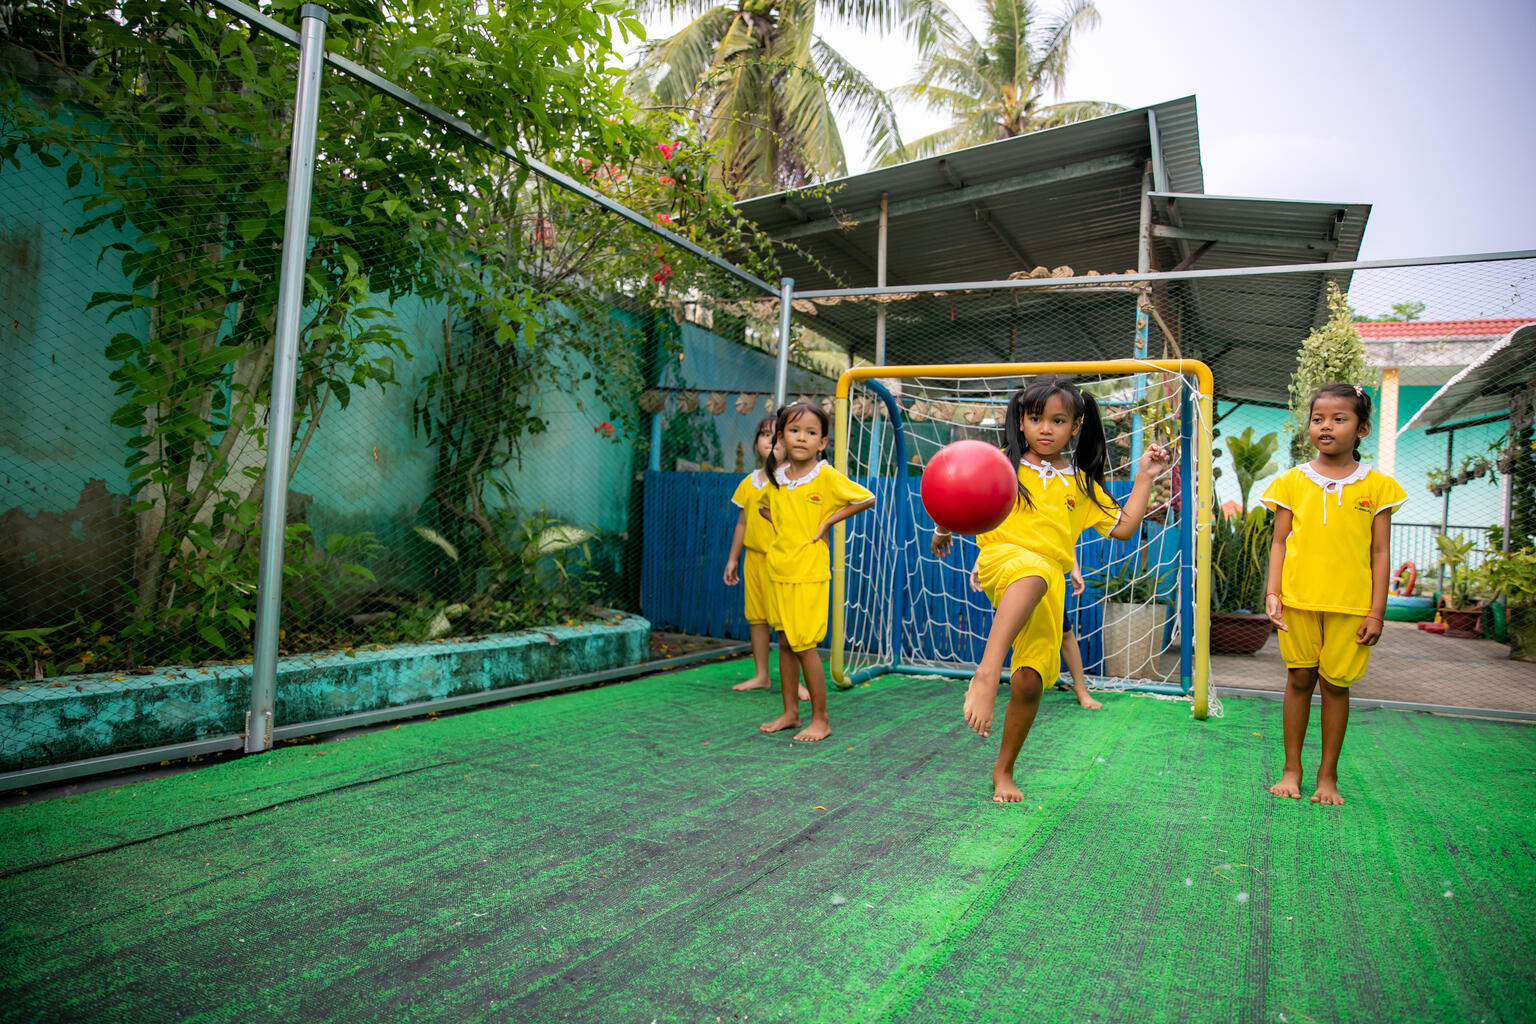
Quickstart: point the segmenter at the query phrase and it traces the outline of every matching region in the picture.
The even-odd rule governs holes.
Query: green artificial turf
[[[1111,693],[1099,713],[1079,710],[1069,694],[1048,693],[1019,765],[1026,804],[993,805],[988,777],[996,746],[963,727],[958,682],[893,676],[829,698],[834,736],[818,745],[757,733],[779,697],[728,689],[746,674],[736,661],[235,760],[181,775],[0,810],[0,957],[6,962],[3,1021],[1002,1021],[1531,1021],[1536,1008],[1536,732],[1530,726],[1356,708],[1344,750],[1341,809],[1270,797],[1281,758],[1278,702],[1227,698],[1224,719],[1193,722],[1186,703]],[[1316,764],[1316,713],[1304,763]]]

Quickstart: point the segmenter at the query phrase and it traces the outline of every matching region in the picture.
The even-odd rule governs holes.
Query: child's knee
[[[1010,702],[1025,704],[1039,703],[1043,688],[1040,676],[1029,669],[1022,669],[1010,678]]]
[[[1346,686],[1337,685],[1325,679],[1319,677],[1320,688],[1324,696],[1337,700],[1342,700],[1347,701],[1349,696],[1350,688]]]
[[[1287,679],[1288,687],[1298,691],[1303,691],[1309,694],[1313,692],[1316,688],[1319,678],[1315,667],[1288,668]]]

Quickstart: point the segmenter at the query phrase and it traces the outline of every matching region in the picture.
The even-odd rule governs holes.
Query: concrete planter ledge
[[[278,727],[487,692],[640,664],[648,660],[650,623],[639,616],[610,610],[598,621],[461,640],[450,640],[341,653],[289,656],[279,661],[274,719]],[[0,689],[0,772],[9,772],[243,733],[250,699],[251,669],[244,664],[201,667],[171,666],[140,675],[112,673],[69,676]]]

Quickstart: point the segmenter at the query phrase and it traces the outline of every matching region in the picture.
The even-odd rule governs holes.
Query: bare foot
[[[1074,692],[1078,702],[1083,709],[1096,710],[1102,708],[1102,704],[1090,695],[1085,685],[1081,686],[1074,685]]]
[[[1288,770],[1283,772],[1281,780],[1271,786],[1269,791],[1274,795],[1296,799],[1300,798],[1299,790],[1302,774],[1298,771],[1293,772]]]
[[[1346,801],[1338,791],[1336,779],[1325,779],[1319,776],[1316,790],[1310,798],[1311,802],[1327,805],[1343,805]]]
[[[810,694],[806,687],[803,684],[798,686],[797,696],[800,701],[810,701]]]
[[[766,678],[755,677],[737,684],[732,687],[733,691],[745,691],[770,689],[772,684],[770,679]]]
[[[813,719],[810,725],[792,738],[796,741],[810,742],[822,740],[830,736],[831,732],[829,721]]]
[[[801,724],[798,715],[792,712],[786,712],[773,720],[760,724],[760,730],[766,733],[771,733],[797,727]]]
[[[979,669],[970,682],[963,705],[963,716],[968,726],[981,737],[989,736],[995,708],[997,690],[999,685],[999,675]]]
[[[994,790],[993,798],[994,802],[1004,803],[1021,802],[1024,798],[1022,792],[1015,783],[1010,774],[994,766],[993,776]]]

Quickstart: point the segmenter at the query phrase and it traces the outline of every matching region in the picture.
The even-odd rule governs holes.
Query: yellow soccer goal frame
[[[1184,509],[1194,509],[1192,550],[1194,582],[1192,607],[1187,608],[1193,623],[1192,657],[1182,659],[1179,686],[1151,685],[1137,688],[1187,694],[1192,698],[1194,718],[1205,719],[1210,712],[1209,632],[1211,591],[1211,530],[1213,507],[1212,435],[1214,388],[1211,370],[1202,362],[1184,359],[1132,359],[1099,361],[861,366],[840,375],[835,395],[835,466],[846,475],[849,471],[850,393],[857,382],[883,379],[1006,377],[1028,377],[1050,372],[1075,377],[1087,375],[1134,375],[1158,372],[1184,377],[1191,399],[1186,407],[1186,437],[1192,441],[1194,480],[1184,479]],[[907,671],[933,674],[933,667],[904,667],[897,661],[851,675],[845,670],[847,577],[847,523],[835,525],[832,549],[832,577],[830,645],[832,681],[846,688],[878,674]]]

